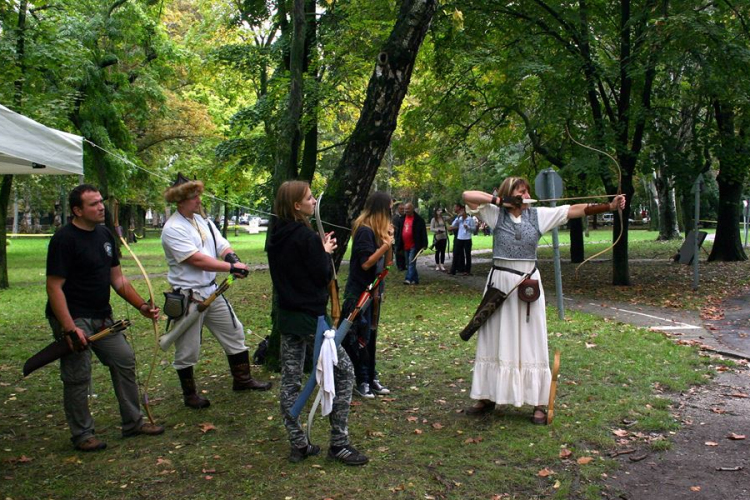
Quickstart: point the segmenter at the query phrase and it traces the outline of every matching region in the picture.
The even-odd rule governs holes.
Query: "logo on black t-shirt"
[[[111,243],[107,242],[104,245],[104,249],[108,257],[112,257],[113,253],[112,252],[112,247]]]

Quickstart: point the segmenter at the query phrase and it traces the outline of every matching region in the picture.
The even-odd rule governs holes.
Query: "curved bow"
[[[547,425],[551,424],[554,418],[554,408],[559,375],[561,354],[559,350],[555,351],[551,382],[547,414]]]
[[[113,220],[117,234],[122,244],[128,251],[137,265],[146,283],[149,295],[149,303],[152,310],[156,307],[154,294],[151,282],[149,276],[141,262],[124,237],[118,218],[119,214],[119,201],[115,199],[113,210]],[[154,347],[151,364],[145,383],[142,390],[143,394],[143,404],[147,417],[152,424],[156,424],[150,408],[150,402],[148,394],[149,385],[157,362],[160,356],[158,320],[152,318],[152,326],[154,334]]]
[[[337,280],[337,275],[335,267],[335,263],[331,255],[331,264],[333,273],[333,277],[328,286],[331,303],[331,315],[333,322],[333,327],[338,326],[341,315],[341,310],[339,298],[339,288]],[[318,231],[322,241],[325,241],[325,233],[320,215],[320,208],[322,203],[323,193],[321,193],[316,204],[314,214]]]
[[[617,195],[622,194],[622,172],[618,160],[608,153],[591,146],[583,144],[573,138],[568,128],[566,126],[566,131],[571,141],[579,146],[603,155],[610,159],[614,163],[618,173],[618,182]],[[589,261],[607,252],[615,247],[621,239],[624,233],[624,221],[622,209],[618,207],[618,214],[620,222],[620,231],[618,236],[612,244],[603,250],[586,259],[576,267],[575,272],[576,279],[578,277],[578,273],[580,268]]]

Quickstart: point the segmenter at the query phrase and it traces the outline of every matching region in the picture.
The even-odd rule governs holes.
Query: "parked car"
[[[249,224],[249,216],[247,215],[241,215],[239,219],[239,224],[241,225],[245,225]]]
[[[601,219],[601,223],[604,225],[612,225],[614,222],[614,214],[612,213],[603,213]]]

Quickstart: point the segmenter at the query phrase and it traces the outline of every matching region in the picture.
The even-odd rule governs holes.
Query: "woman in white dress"
[[[542,234],[575,218],[617,210],[625,206],[625,197],[619,194],[610,203],[565,205],[553,208],[545,207],[534,208],[522,201],[530,198],[530,185],[524,178],[508,177],[500,186],[497,196],[479,191],[467,191],[462,194],[468,207],[493,230],[493,266],[488,277],[487,284],[507,293],[526,277],[539,280],[540,295],[538,300],[529,304],[520,300],[516,291],[512,291],[500,307],[478,331],[476,356],[470,397],[478,401],[466,410],[467,414],[478,415],[492,411],[496,405],[508,404],[519,407],[525,404],[534,406],[532,423],[546,424],[546,406],[549,396],[551,378],[548,355],[545,297],[536,263],[536,250]]]

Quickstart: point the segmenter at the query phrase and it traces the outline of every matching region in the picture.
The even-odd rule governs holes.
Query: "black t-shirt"
[[[69,223],[55,233],[50,242],[48,249],[46,275],[65,278],[63,289],[69,311],[73,318],[105,318],[111,316],[110,296],[111,268],[119,265],[114,238],[109,230],[104,225],[97,225],[93,231],[87,231]],[[54,316],[48,300],[46,308],[46,314],[49,318]]]
[[[353,298],[357,299],[360,295],[376,278],[380,269],[382,269],[382,256],[378,263],[370,268],[366,271],[362,269],[362,264],[368,260],[378,249],[375,234],[371,228],[364,226],[360,226],[354,237],[350,262],[350,267],[349,274],[345,290],[345,299]]]

